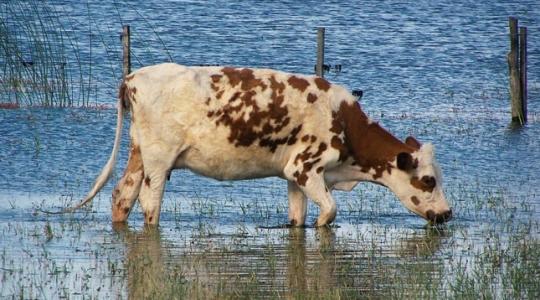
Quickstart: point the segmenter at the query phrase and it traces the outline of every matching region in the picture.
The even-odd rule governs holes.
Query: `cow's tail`
[[[125,99],[126,86],[124,82],[123,82],[120,88],[117,106],[117,121],[116,130],[113,148],[109,159],[94,183],[91,189],[85,197],[79,203],[74,206],[66,208],[58,212],[43,211],[43,212],[57,214],[68,213],[73,212],[88,204],[102,188],[107,182],[111,175],[116,163],[117,156],[120,146],[124,112],[129,107],[127,104],[129,99]]]

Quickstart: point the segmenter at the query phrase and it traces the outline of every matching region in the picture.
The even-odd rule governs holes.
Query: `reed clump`
[[[73,28],[69,28],[61,21],[62,13],[48,2],[44,1],[30,0],[32,1],[6,1],[0,4],[0,100],[3,107],[37,106],[56,107],[67,107],[75,105],[87,106],[92,85],[91,80],[83,80],[92,68],[92,64],[82,64],[80,45],[73,35]]]

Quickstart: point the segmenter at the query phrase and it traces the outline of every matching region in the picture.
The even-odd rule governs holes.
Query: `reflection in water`
[[[170,256],[168,249],[162,241],[161,232],[158,226],[145,226],[142,232],[131,231],[125,223],[117,224],[113,224],[113,228],[126,245],[125,270],[127,274],[127,284],[129,299],[151,299],[158,295],[164,296],[163,292],[172,296],[175,291],[181,292],[183,285],[177,273],[171,271],[167,264],[164,262],[164,258]]]
[[[335,233],[331,228],[324,227],[317,229],[317,234],[319,245],[317,256],[313,251],[308,251],[308,246],[306,242],[306,228],[289,228],[288,245],[286,245],[287,271],[287,280],[288,294],[292,296],[305,294],[309,291],[320,290],[326,290],[334,285],[335,271],[336,262],[333,258],[333,242],[335,239]],[[313,260],[314,256],[318,258]]]
[[[255,295],[294,298],[301,296],[326,296],[339,295],[349,297],[359,296],[376,297],[386,296],[384,287],[390,284],[418,284],[418,280],[429,280],[430,284],[438,286],[444,270],[443,262],[434,258],[446,236],[445,232],[429,229],[408,236],[404,235],[391,242],[375,244],[348,240],[336,236],[336,229],[329,228],[313,229],[295,228],[258,231],[255,236],[248,237],[228,236],[214,236],[194,239],[186,245],[178,245],[164,239],[158,227],[146,227],[140,232],[132,231],[125,226],[115,226],[115,230],[125,244],[125,265],[128,293],[131,299],[159,297],[175,298],[208,296],[217,298]],[[282,236],[276,240],[268,239],[275,236],[281,230]]]

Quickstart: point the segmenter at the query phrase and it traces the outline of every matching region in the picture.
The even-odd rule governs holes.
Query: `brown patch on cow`
[[[302,142],[306,142],[310,141],[308,142],[313,143],[317,140],[317,138],[315,135],[311,135],[307,134],[309,135],[304,135],[301,140]]]
[[[367,173],[371,169],[375,171],[373,178],[376,179],[381,177],[384,171],[389,171],[394,167],[390,164],[396,159],[398,153],[405,152],[412,153],[415,149],[405,144],[374,122],[371,122],[361,109],[358,103],[349,103],[343,101],[338,112],[339,118],[343,119],[346,144],[350,151],[353,155],[355,160],[362,169],[362,171]]]
[[[300,132],[302,128],[302,124],[301,124],[297,126],[291,131],[289,138],[287,140],[287,145],[291,145],[295,144],[297,140],[297,136],[299,132]]]
[[[273,75],[269,78],[270,83],[270,87],[273,93],[273,97],[275,95],[282,94],[286,86],[285,85],[283,82],[278,82]]]
[[[155,209],[151,209],[153,210],[145,211],[144,210],[143,214],[145,220],[145,223],[151,223],[155,214]]]
[[[266,90],[267,86],[262,80],[255,77],[252,69],[245,68],[239,69],[228,67],[226,67],[221,70],[228,79],[231,86],[235,87],[240,83],[240,87],[243,91],[247,91],[257,88],[255,87],[260,87],[262,91]]]
[[[125,181],[125,185],[128,186],[132,186],[134,183],[133,179],[131,177],[127,177]]]
[[[308,81],[304,79],[293,75],[286,81],[288,82],[290,86],[302,92],[304,92],[307,88],[310,85]]]
[[[332,125],[330,129],[330,131],[337,134],[341,134],[343,132],[344,128],[343,119],[342,120],[342,115],[337,112],[333,111],[332,114]]]
[[[418,206],[420,202],[418,198],[416,196],[412,196],[411,198],[411,202],[415,205]]]
[[[235,93],[229,98],[228,102],[230,103],[235,101],[243,94],[239,92],[237,92]]]
[[[311,151],[310,153],[311,146],[312,145],[308,146],[302,152],[298,153],[294,159],[294,164],[296,164],[299,162],[297,161],[304,162],[311,158]]]
[[[302,124],[291,126],[291,119],[288,115],[288,109],[284,104],[285,100],[284,96],[285,84],[277,80],[274,75],[262,78],[255,78],[253,70],[249,69],[222,68],[225,80],[221,79],[217,84],[219,89],[215,97],[222,97],[225,90],[230,90],[229,99],[218,109],[207,112],[207,117],[212,118],[217,126],[224,126],[230,128],[230,133],[228,137],[229,142],[237,147],[246,147],[257,144],[261,147],[269,148],[272,153],[281,145],[291,145],[295,143],[302,128]],[[271,89],[270,102],[265,106],[260,106],[255,97],[267,88]],[[212,81],[218,81],[216,76]]]
[[[216,74],[210,76],[212,80],[213,83],[217,83],[220,82],[220,81],[222,77],[222,75]]]
[[[206,105],[209,105],[211,101],[211,99],[212,98],[208,97],[205,102]]]
[[[128,164],[125,171],[124,176],[128,174],[134,173],[142,170],[143,166],[141,154],[139,145],[134,144],[136,145],[132,145],[129,157]]]
[[[316,158],[322,155],[323,153],[328,147],[326,144],[327,143],[322,142],[324,143],[320,143],[319,146],[318,150],[313,156],[313,158]]]
[[[136,103],[135,95],[137,91],[136,87],[131,87],[127,85],[127,81],[123,81],[119,89],[119,92],[118,97],[120,100],[122,107],[127,110],[130,106],[130,102]]]
[[[331,144],[330,146],[335,149],[338,150],[339,154],[339,161],[343,162],[344,161],[348,158],[349,154],[349,152],[348,148],[344,143],[341,138],[337,136],[333,136],[331,140]]]
[[[297,184],[301,186],[305,186],[308,179],[308,178],[307,174],[303,172],[301,173],[298,171],[297,171],[293,174],[296,179]]]
[[[318,164],[322,161],[320,157],[328,147],[326,143],[320,143],[315,153],[311,152],[312,145],[308,145],[303,151],[297,154],[293,162],[297,167],[300,163],[303,166],[299,169],[292,174],[296,179],[299,185],[304,185],[307,180],[308,176],[307,174]],[[325,169],[320,165],[316,170],[317,173],[320,173]]]
[[[306,147],[303,152],[297,154],[294,161],[294,164],[296,164],[299,162],[297,161],[304,162],[311,158],[311,154],[312,155],[310,151],[311,147],[311,145],[307,147]]]
[[[151,178],[148,176],[147,175],[145,179],[144,182],[145,180],[145,185],[149,187],[151,182]]]
[[[119,196],[120,192],[119,188],[115,188],[112,193],[112,198],[115,199]]]
[[[297,154],[294,160],[294,164],[297,165],[301,161],[304,165],[304,172],[310,171],[312,166],[320,161],[320,158],[319,158],[328,147],[325,143],[320,143],[317,152],[313,153],[309,150],[311,150],[311,145],[305,148],[302,152]],[[307,161],[312,160],[311,163]]]
[[[311,93],[309,93],[307,97],[307,101],[310,103],[312,103],[316,102],[318,98],[315,94]]]
[[[306,173],[310,171],[312,171],[311,170],[315,164],[319,163],[322,160],[319,158],[312,161],[306,162],[303,164],[303,168],[302,173]]]
[[[227,67],[226,67],[221,70],[221,71],[224,75],[228,77],[229,83],[232,87],[234,87],[239,84],[241,80],[240,77],[240,72],[238,72],[235,68]]]
[[[124,214],[129,214],[130,210],[130,208],[129,207],[125,207],[123,210]]]
[[[216,97],[217,99],[221,99],[223,95],[224,91],[225,90],[222,90],[216,93]]]
[[[424,191],[422,192],[427,192],[431,193],[435,187],[436,183],[434,178],[430,176],[423,176],[421,180],[417,177],[415,176],[410,179],[410,181],[411,185],[417,189]]]
[[[135,183],[132,177],[132,173],[133,174],[143,171],[143,165],[140,150],[140,146],[132,144],[127,165],[122,178],[124,185],[129,186],[133,186]],[[119,188],[115,188],[112,195],[114,201],[121,193]]]
[[[314,81],[316,85],[320,90],[327,91],[330,89],[331,85],[328,81],[322,78],[318,77],[314,79]]]

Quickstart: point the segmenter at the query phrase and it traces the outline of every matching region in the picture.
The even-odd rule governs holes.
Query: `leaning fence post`
[[[520,56],[519,58],[520,62],[519,66],[520,74],[520,83],[521,107],[523,122],[527,122],[527,27],[520,27],[519,36],[520,34],[519,42]]]
[[[320,77],[324,77],[324,72],[323,68],[324,64],[324,45],[325,33],[325,29],[324,27],[321,27],[317,28],[317,56],[316,71],[316,75]]]
[[[123,28],[122,38],[123,52],[123,78],[125,78],[131,71],[130,47],[130,26],[128,25],[124,25]]]

